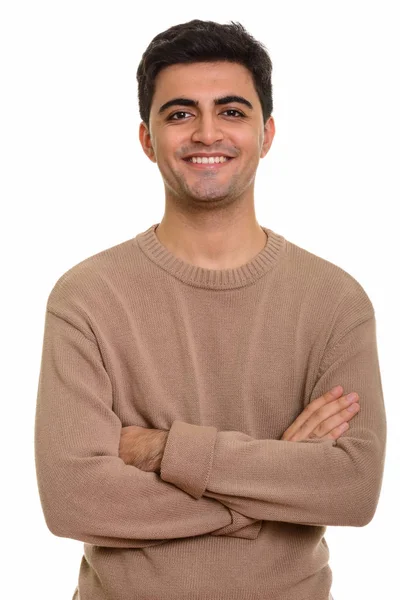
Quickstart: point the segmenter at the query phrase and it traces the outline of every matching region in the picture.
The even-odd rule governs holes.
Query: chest
[[[299,305],[289,300],[277,310],[268,300],[268,294],[254,294],[252,301],[239,294],[206,293],[195,297],[169,296],[165,289],[157,303],[158,310],[149,310],[146,294],[129,310],[119,314],[112,324],[105,328],[105,362],[113,387],[114,410],[120,418],[124,426],[134,424],[146,427],[168,429],[174,419],[202,425],[214,425],[220,430],[237,430],[259,438],[280,438],[283,432],[303,409],[314,377],[318,351],[310,322]]]

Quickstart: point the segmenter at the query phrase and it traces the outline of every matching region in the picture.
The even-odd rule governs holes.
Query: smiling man
[[[254,206],[254,185],[256,172],[260,159],[266,155],[274,137],[275,129],[273,117],[269,116],[265,124],[261,105],[249,70],[241,64],[223,61],[171,65],[160,71],[155,80],[155,91],[148,121],[140,124],[140,140],[144,150],[151,160],[157,163],[165,183],[165,213],[161,223],[157,228],[156,234],[161,243],[181,258],[204,268],[215,269],[235,268],[246,263],[265,247],[267,234],[257,223]]]
[[[143,121],[140,126],[140,139],[145,152],[159,167],[166,186],[166,212],[157,232],[160,238],[164,231],[164,242],[169,231],[173,239],[178,238],[182,247],[193,246],[193,260],[215,258],[215,268],[230,268],[232,260],[242,265],[250,257],[256,243],[260,251],[266,242],[265,234],[257,223],[254,212],[254,180],[259,161],[267,154],[275,133],[274,121],[271,115],[264,125],[261,105],[250,73],[244,65],[221,61],[189,64],[176,64],[163,69],[157,77],[148,127]],[[180,227],[186,239],[176,236],[176,227]],[[185,97],[175,96],[180,89],[185,91]],[[220,255],[223,265],[218,265],[216,254]],[[243,259],[243,252],[251,253]]]
[[[365,526],[373,518],[380,494],[386,446],[386,420],[377,349],[375,312],[368,294],[348,272],[287,240],[283,235],[256,222],[254,184],[260,160],[266,157],[276,132],[272,111],[271,61],[265,48],[240,25],[196,20],[174,26],[156,36],[144,53],[137,72],[140,116],[139,139],[146,156],[157,165],[165,185],[165,210],[162,220],[130,239],[84,260],[64,273],[52,288],[47,304],[35,430],[35,455],[40,496],[48,527],[54,534],[85,542],[75,600],[329,600],[332,581],[328,548],[324,535],[327,526]]]

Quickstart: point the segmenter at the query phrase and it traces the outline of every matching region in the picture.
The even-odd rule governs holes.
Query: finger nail
[[[356,402],[355,404],[350,405],[347,409],[348,411],[352,412],[356,412],[358,410],[359,406]]]

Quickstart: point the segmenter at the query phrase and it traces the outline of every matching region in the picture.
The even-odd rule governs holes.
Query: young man
[[[325,534],[326,526],[364,526],[372,520],[379,499],[385,458],[386,421],[377,350],[374,307],[361,285],[344,270],[286,240],[282,235],[257,223],[254,207],[254,180],[259,163],[272,145],[275,129],[272,113],[271,61],[264,47],[237,24],[224,25],[196,20],[175,26],[156,36],[144,53],[138,69],[141,144],[146,155],[158,166],[165,185],[165,211],[163,219],[132,239],[83,260],[61,276],[50,293],[47,306],[35,428],[35,452],[40,496],[48,528],[56,535],[84,541],[84,551],[74,600],[275,600],[329,600],[332,580]]]

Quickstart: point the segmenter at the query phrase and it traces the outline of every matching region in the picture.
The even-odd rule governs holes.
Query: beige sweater
[[[343,269],[309,252],[267,228],[268,240],[263,250],[246,264],[234,269],[211,270],[191,265],[174,256],[156,237],[156,223],[136,237],[87,258],[64,273],[54,285],[47,302],[35,424],[35,456],[39,493],[47,526],[54,535],[85,542],[74,600],[328,600],[332,581],[328,547],[324,537],[326,526],[364,527],[373,518],[380,494],[386,449],[386,419],[378,358],[374,309],[363,287]],[[281,441],[281,436],[309,402],[338,384],[359,394],[361,411],[351,420],[349,429],[337,440]],[[118,454],[121,428],[130,425],[170,430],[159,475],[125,464]]]

